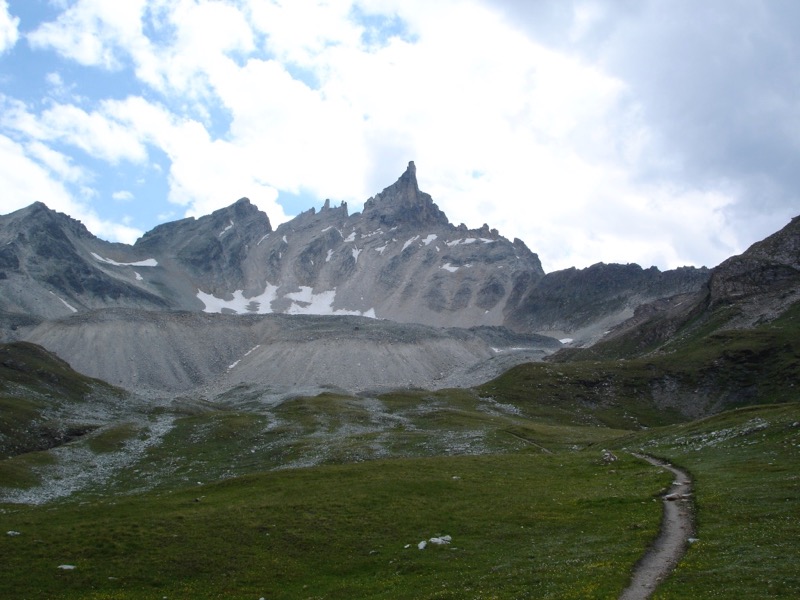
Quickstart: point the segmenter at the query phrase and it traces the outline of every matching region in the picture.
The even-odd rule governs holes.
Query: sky
[[[0,215],[40,202],[80,220],[100,239],[130,243],[159,223],[212,212],[246,196],[268,215],[274,227],[308,208],[346,201],[351,213],[361,210],[363,202],[394,182],[413,159],[420,185],[454,223],[478,229],[485,223],[509,239],[520,238],[539,256],[546,271],[616,262],[669,269],[687,265],[712,267],[783,227],[800,209],[800,2],[789,0],[166,0],[0,0]]]

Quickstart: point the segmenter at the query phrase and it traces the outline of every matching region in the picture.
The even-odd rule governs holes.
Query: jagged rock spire
[[[396,182],[365,202],[364,216],[377,221],[386,226],[421,225],[450,225],[446,216],[433,201],[430,195],[420,191],[416,176],[416,168],[414,162],[410,161],[406,170]]]

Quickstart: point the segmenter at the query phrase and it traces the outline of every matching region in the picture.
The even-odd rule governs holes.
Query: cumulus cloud
[[[133,193],[127,190],[119,190],[112,193],[112,199],[121,202],[127,202],[133,200],[135,196],[134,197]]]
[[[169,178],[170,186],[169,201],[186,207],[186,216],[199,216],[228,205],[242,196],[247,196],[278,224],[288,218],[277,201],[277,190],[261,178],[256,163],[260,159],[228,141],[211,138],[205,127],[198,121],[177,117],[164,107],[139,97],[131,97],[121,101],[110,101],[104,104],[107,118],[124,125],[143,143],[159,148],[170,159]]]
[[[633,143],[611,160],[627,166],[632,182],[669,190],[679,185],[704,193],[727,197],[723,206],[706,203],[703,222],[714,222],[725,231],[719,240],[718,259],[774,232],[797,213],[800,174],[793,164],[800,142],[800,96],[800,44],[794,26],[800,19],[800,5],[792,2],[757,2],[736,1],[697,3],[683,0],[666,4],[657,1],[606,3],[577,0],[559,3],[533,3],[514,0],[486,0],[520,31],[546,41],[549,46],[601,65],[605,72],[625,83],[625,93],[617,107],[609,114],[618,141],[634,117],[643,127],[629,139]],[[688,221],[683,241],[687,241],[691,225]],[[707,232],[706,237],[714,237],[718,229]],[[563,37],[552,32],[570,32]]]
[[[19,24],[19,18],[10,15],[7,0],[0,0],[0,54],[4,53],[15,46],[19,36],[18,28]]]
[[[32,48],[105,72],[136,76],[125,99],[109,89],[86,101],[60,101],[55,91],[76,84],[50,76],[54,96],[40,107],[6,98],[1,124],[54,183],[69,181],[91,190],[91,178],[69,147],[107,164],[144,164],[163,154],[169,199],[190,215],[204,214],[247,195],[278,224],[289,216],[278,201],[280,192],[359,203],[392,182],[415,159],[421,184],[454,222],[476,227],[487,223],[509,237],[519,237],[540,254],[547,270],[604,261],[634,261],[666,267],[716,263],[781,226],[796,208],[799,175],[793,161],[800,143],[798,43],[791,29],[800,12],[792,3],[710,3],[639,1],[609,3],[590,0],[527,2],[520,0],[341,0],[336,2],[143,0],[121,3],[78,0],[27,35]]]
[[[99,66],[109,69],[121,68],[123,56],[120,48],[128,48],[127,52],[147,43],[142,33],[142,17],[148,0],[127,0],[123,2],[110,3],[103,0],[78,0],[61,13],[55,21],[44,23],[28,34],[27,39],[34,48],[52,48],[65,57],[84,65]]]
[[[61,183],[52,177],[52,173],[48,167],[29,159],[29,152],[22,146],[4,135],[0,135],[0,178],[3,182],[3,209],[9,212],[23,208],[35,202],[45,202],[51,209],[68,214],[81,221],[95,234],[116,241],[132,243],[142,234],[139,230],[100,218],[92,208],[77,201],[72,193]],[[34,149],[34,153],[40,153],[50,165],[60,160],[52,155],[48,150],[39,147]]]

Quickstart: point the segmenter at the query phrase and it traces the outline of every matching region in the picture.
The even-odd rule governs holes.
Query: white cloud
[[[204,126],[196,121],[175,116],[162,106],[151,103],[141,97],[133,97],[122,101],[110,101],[103,105],[109,118],[127,127],[141,143],[151,144],[162,150],[171,160],[168,177],[170,186],[169,201],[186,207],[186,215],[199,216],[228,205],[245,195],[270,216],[271,221],[279,223],[288,219],[277,201],[277,190],[259,176],[258,162],[260,158],[225,140],[211,138]]]
[[[0,55],[14,47],[18,39],[19,35],[18,29],[19,21],[19,17],[12,17],[9,13],[9,9],[7,0],[0,0]]]
[[[25,149],[19,144],[4,135],[0,135],[0,179],[3,183],[3,209],[10,211],[19,209],[38,201],[44,201],[53,209],[70,213],[79,208],[73,200],[70,194],[61,183],[52,179],[49,173],[44,167],[28,158]]]
[[[184,99],[196,102],[210,99],[209,77],[232,60],[231,56],[244,57],[255,49],[253,35],[244,13],[231,4],[219,2],[197,2],[185,0],[161,6],[157,25],[166,32],[156,44],[150,39],[147,44],[140,43],[132,44],[126,47],[134,62],[137,76],[145,83],[164,93],[181,95]]]
[[[26,37],[34,48],[52,48],[64,56],[84,65],[99,66],[108,69],[116,69],[121,67],[121,46],[129,49],[148,44],[142,33],[141,22],[147,0],[129,0],[111,3],[104,0],[80,0],[62,12],[55,21],[45,23]]]
[[[123,160],[141,163],[147,159],[147,152],[145,148],[130,129],[108,118],[101,107],[100,111],[88,112],[73,105],[56,105],[42,113],[41,122],[46,131],[47,139],[55,139],[70,144],[83,150],[92,157],[101,159],[113,164]]]
[[[91,156],[114,164],[122,160],[142,163],[147,157],[147,152],[132,130],[108,118],[104,113],[102,102],[100,110],[89,112],[72,104],[56,104],[39,114],[32,113],[27,106],[20,102],[6,100],[7,108],[0,122],[3,126],[23,134],[34,140],[45,142],[57,141],[79,148]]]
[[[663,29],[653,3],[636,9],[595,2],[547,3],[462,0],[330,0],[314,2],[247,0],[158,0],[112,3],[101,0],[76,0],[55,21],[41,25],[28,37],[35,49],[50,49],[83,65],[134,72],[142,89],[123,101],[100,97],[77,105],[52,103],[40,113],[5,98],[2,123],[30,139],[23,148],[54,175],[93,190],[75,155],[58,154],[44,144],[66,143],[112,165],[126,160],[142,165],[157,149],[165,153],[170,200],[192,215],[204,214],[247,195],[278,224],[287,217],[277,201],[278,190],[359,202],[390,184],[413,158],[422,184],[453,222],[477,227],[486,222],[508,237],[519,237],[540,254],[547,270],[602,261],[655,263],[663,267],[716,261],[741,248],[743,237],[734,233],[731,211],[754,188],[723,177],[706,177],[701,184],[679,185],[693,154],[678,151],[662,124],[674,122],[672,95],[653,76],[644,55],[624,54],[634,48],[648,49],[659,65],[674,64],[667,55],[651,53],[659,44],[641,38],[657,31],[683,32],[682,19]],[[797,103],[776,92],[770,114],[789,115]],[[797,139],[796,119],[772,119],[785,124],[786,138]],[[680,75],[687,84],[678,96],[691,99],[697,82]],[[52,76],[51,85],[58,90],[72,84]],[[687,32],[696,48],[706,39]],[[708,151],[713,140],[695,145]],[[685,2],[678,14],[693,10]],[[751,64],[747,56],[732,64]]]
[[[267,48],[282,61],[305,66],[314,66],[319,56],[333,46],[355,47],[359,44],[362,28],[351,19],[354,2],[348,0],[324,2],[298,2],[290,0],[279,0],[275,2],[265,2],[261,0],[246,0],[245,4],[250,15],[250,22],[257,31],[268,36],[266,42]]]
[[[112,199],[121,202],[128,202],[134,199],[134,195],[130,191],[126,190],[120,190],[112,193]]]
[[[68,214],[74,218],[82,221],[92,233],[113,241],[133,243],[142,233],[133,228],[107,221],[98,217],[94,210],[76,201],[62,183],[52,177],[50,171],[30,159],[22,146],[4,135],[0,135],[0,179],[3,183],[3,212],[11,212],[25,207],[37,201],[45,202],[50,209]]]
[[[75,164],[73,160],[68,156],[51,148],[41,142],[35,141],[25,145],[25,151],[28,156],[36,160],[46,167],[49,171],[57,175],[59,179],[66,182],[79,184],[84,183],[91,179],[90,174],[83,168]]]

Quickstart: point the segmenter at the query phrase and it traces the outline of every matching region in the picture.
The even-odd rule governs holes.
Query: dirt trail
[[[664,508],[660,533],[655,541],[635,567],[630,584],[620,596],[620,600],[645,600],[651,596],[660,582],[670,574],[684,554],[694,530],[692,493],[692,480],[686,472],[658,459],[645,455],[635,454],[633,455],[672,472],[675,476],[675,480],[663,498]]]

